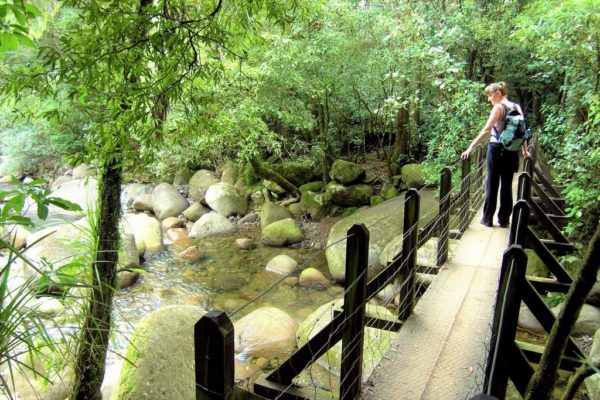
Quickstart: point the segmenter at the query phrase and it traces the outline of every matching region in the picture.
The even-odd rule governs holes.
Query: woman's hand
[[[471,145],[467,148],[468,149],[461,154],[461,159],[468,159],[472,150],[472,146]]]

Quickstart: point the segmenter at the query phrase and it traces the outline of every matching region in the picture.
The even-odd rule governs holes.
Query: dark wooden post
[[[470,217],[470,171],[471,167],[470,158],[462,159],[461,187],[460,198],[461,196],[460,209],[460,232],[464,233],[468,226]]]
[[[506,389],[510,373],[510,354],[515,338],[521,301],[521,287],[525,279],[525,272],[527,261],[527,257],[522,247],[518,245],[511,245],[505,252],[503,256],[499,290],[497,294],[492,331],[492,337],[490,343],[490,351],[487,362],[484,387],[485,393],[501,399],[505,398]]]
[[[531,196],[531,176],[528,172],[524,171],[519,175],[518,180],[517,200],[524,200],[529,201]]]
[[[404,219],[402,253],[402,262],[399,274],[399,281],[401,286],[399,292],[400,305],[399,308],[399,320],[406,320],[413,310],[415,298],[415,282],[418,234],[418,221],[420,213],[420,196],[417,190],[411,188],[406,194],[406,199],[404,215]]]
[[[475,168],[476,172],[475,175],[475,185],[481,187],[485,187],[485,183],[483,180],[483,176],[484,170],[483,166],[485,162],[486,155],[485,151],[488,147],[480,146],[476,154],[476,161]],[[478,204],[484,196],[485,192],[482,190],[476,197],[474,201]]]
[[[368,260],[369,232],[363,224],[352,225],[348,232],[346,255],[346,270],[345,274],[346,292],[344,299],[344,318],[342,340],[341,376],[340,389],[340,399],[345,400],[357,399],[360,395],[362,380],[362,366],[363,344],[365,321],[366,291]]]
[[[534,164],[533,159],[533,155],[532,153],[532,157],[526,157],[524,160],[523,167],[523,171],[528,173],[530,177],[533,176],[533,168]]]
[[[226,313],[214,309],[202,317],[194,326],[195,364],[196,388],[196,400],[230,399],[233,395],[234,387],[234,327]]]
[[[440,232],[438,238],[437,260],[436,265],[442,265],[448,260],[449,236],[449,212],[450,206],[451,180],[452,176],[450,168],[446,167],[442,169],[440,178],[439,209]]]
[[[530,212],[529,205],[526,200],[518,200],[513,209],[512,219],[511,224],[509,235],[509,244],[517,244],[525,247],[526,240],[526,236],[528,231],[528,223]]]

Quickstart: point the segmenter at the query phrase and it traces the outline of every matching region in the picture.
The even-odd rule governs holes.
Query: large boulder
[[[122,226],[125,233],[130,233],[134,235],[136,244],[139,252],[143,249],[146,254],[154,254],[163,250],[162,233],[162,228],[160,222],[155,218],[143,213],[138,213],[136,214],[126,214]]]
[[[314,176],[313,172],[314,168],[311,162],[303,161],[294,160],[290,161],[286,161],[271,165],[272,169],[294,185],[299,186],[312,180]]]
[[[546,278],[549,277],[549,271],[545,264],[539,257],[535,251],[530,249],[524,249],[527,256],[527,261],[526,274],[533,276]]]
[[[165,400],[178,399],[195,399],[194,346],[194,325],[205,312],[201,307],[187,305],[178,305],[162,307],[147,316],[139,322],[130,340],[122,371],[113,398],[118,399],[140,400],[145,399]]]
[[[269,246],[285,246],[301,242],[303,240],[303,236],[299,226],[292,218],[287,218],[270,224],[262,229],[262,243]]]
[[[291,354],[296,348],[296,334],[298,326],[295,320],[285,312],[279,309],[272,307],[263,307],[252,312],[234,323],[235,341],[235,353],[246,357],[251,356],[256,358],[263,357],[268,359],[274,356],[278,355],[282,356]]]
[[[130,206],[133,202],[139,195],[146,194],[151,194],[153,190],[153,186],[149,184],[132,183],[125,186],[122,191],[121,196],[121,200],[124,205]]]
[[[206,192],[210,186],[218,182],[219,181],[214,172],[206,170],[198,170],[192,177],[189,182],[189,197],[198,201],[203,200]]]
[[[226,217],[233,215],[243,215],[247,212],[248,205],[246,201],[231,184],[221,182],[210,186],[207,190],[205,196],[205,202],[211,209]]]
[[[283,206],[269,201],[264,204],[261,209],[260,216],[261,225],[263,228],[269,225],[274,222],[292,217],[291,216],[290,212]]]
[[[587,391],[588,396],[590,400],[600,400],[600,373],[597,373],[584,380]],[[589,358],[591,362],[596,364],[600,362],[600,329],[595,332],[593,340],[591,350],[590,348]]]
[[[331,195],[328,193],[316,193],[311,191],[307,191],[302,193],[300,203],[301,211],[310,215],[311,218],[315,221],[319,221],[325,217],[329,214],[332,202]]]
[[[230,234],[236,231],[235,225],[222,215],[214,212],[211,212],[202,216],[195,222],[190,231],[189,236],[191,238],[201,238],[211,236]]]
[[[301,193],[305,193],[305,192],[309,191],[317,193],[321,192],[325,185],[323,181],[313,181],[315,182],[310,182],[300,186],[299,189]]]
[[[80,206],[82,211],[69,212],[51,205],[49,210],[51,214],[74,215],[78,217],[82,217],[86,214],[86,210],[94,210],[96,206],[98,197],[97,182],[94,178],[90,178],[73,180],[60,185],[56,190],[51,193],[51,197],[58,197],[67,200]]]
[[[330,177],[334,180],[343,184],[349,184],[354,182],[364,177],[365,175],[365,168],[362,167],[354,163],[339,159],[335,160],[330,171]]]
[[[336,182],[332,182],[327,185],[326,191],[331,197],[332,202],[335,204],[346,207],[369,205],[372,194],[373,196],[373,191],[372,187],[366,184],[360,184],[349,186],[345,186]]]
[[[189,207],[184,211],[183,212],[183,216],[187,219],[194,222],[196,221],[202,216],[210,212],[211,210],[200,203],[200,202],[196,202]]]
[[[131,204],[131,206],[134,210],[143,212],[145,211],[154,212],[153,197],[151,193],[142,193],[135,198]]]
[[[179,216],[183,211],[189,207],[189,203],[179,192],[174,186],[168,183],[161,183],[155,187],[152,193],[152,202],[154,209],[154,211],[160,221],[164,220],[166,218]]]
[[[83,163],[72,169],[72,178],[75,179],[83,179],[89,177],[95,177],[96,175],[96,168]]]
[[[391,239],[403,234],[404,208],[404,196],[398,196],[373,207],[360,209],[350,216],[339,221],[331,228],[328,240],[326,254],[330,273],[335,280],[343,282],[345,273],[346,239],[347,231],[355,224],[362,223],[369,228],[369,276],[373,276],[380,271],[379,262],[379,257],[382,251]],[[425,218],[419,222],[422,227],[434,216],[429,211],[438,206],[433,191],[423,191],[421,195],[420,209]]]
[[[424,168],[422,164],[407,164],[402,167],[401,172],[401,177],[402,181],[406,184],[408,188],[422,188],[425,184],[423,169]]]

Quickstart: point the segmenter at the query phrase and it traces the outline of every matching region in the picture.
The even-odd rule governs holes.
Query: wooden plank
[[[550,250],[556,251],[562,255],[574,252],[576,249],[573,244],[569,243],[558,242],[553,240],[544,239],[540,239],[541,242]]]
[[[531,209],[535,214],[538,221],[549,234],[553,237],[556,242],[565,243],[569,243],[569,241],[560,230],[536,202],[531,202]]]
[[[510,378],[513,383],[521,395],[523,396],[534,372],[533,369],[529,363],[525,353],[519,348],[515,342],[513,342],[509,352],[510,364]]]
[[[570,287],[570,284],[559,282],[557,280],[549,278],[544,278],[529,276],[527,276],[527,279],[532,285],[538,293],[543,295],[548,292],[567,293]]]
[[[544,346],[520,341],[516,341],[518,346],[523,352],[529,361],[530,362],[535,364],[539,364],[544,350]],[[562,356],[559,368],[565,371],[573,372],[577,368],[582,365],[582,361],[576,357]]]
[[[398,321],[393,321],[376,318],[368,317],[368,315],[365,319],[365,326],[388,331],[395,332],[399,332],[403,324]],[[334,315],[343,313],[339,310],[334,310]]]
[[[549,181],[541,170],[539,166],[536,166],[534,170],[534,177],[539,180],[545,189],[549,192],[552,197],[561,198],[562,198],[561,194],[558,191]]]
[[[556,259],[545,245],[540,240],[531,229],[530,227],[527,227],[527,233],[525,242],[527,247],[533,249],[552,274],[556,277],[558,281],[565,283],[572,283],[572,278],[568,273]]]

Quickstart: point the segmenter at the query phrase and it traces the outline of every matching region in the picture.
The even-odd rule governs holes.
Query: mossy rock
[[[301,201],[300,203],[313,220],[318,221],[327,216],[328,214],[331,203],[331,198],[330,194],[326,193],[316,193],[309,191],[302,194]]]
[[[314,177],[313,169],[314,169],[312,162],[306,161],[296,161],[286,161],[276,164],[271,165],[271,169],[282,176],[291,183],[297,186],[310,182]]]
[[[262,229],[262,243],[269,246],[285,246],[301,242],[304,239],[300,228],[292,218],[288,218],[272,223]]]
[[[371,196],[370,200],[370,204],[371,206],[375,206],[382,203],[384,200],[384,198],[382,196],[378,195],[374,196]]]
[[[371,186],[364,184],[360,184],[349,186],[345,186],[337,182],[330,182],[326,188],[326,192],[330,194],[333,203],[344,207],[368,205],[370,204],[370,199],[373,194],[373,190]]]
[[[549,277],[549,271],[544,263],[538,256],[534,250],[528,249],[524,249],[527,256],[527,263],[526,274],[528,275],[545,278]]]
[[[307,213],[306,209],[303,204],[299,203],[294,203],[288,206],[288,210],[293,218],[300,218],[306,215]]]
[[[365,176],[365,168],[362,167],[354,163],[339,159],[335,160],[330,171],[330,177],[334,180],[339,182],[343,184],[349,184],[357,181]]]
[[[384,200],[388,200],[399,195],[399,192],[397,188],[390,182],[385,182],[382,186],[381,191],[380,193]]]
[[[187,305],[179,305],[162,307],[145,317],[137,326],[132,336],[118,384],[112,399],[126,400],[149,399],[163,400],[180,399],[195,399],[194,346],[194,325],[205,312],[201,307]]]
[[[310,182],[302,185],[299,187],[300,193],[304,193],[309,191],[317,193],[322,191],[324,186],[324,182],[322,181],[313,181],[315,182]]]
[[[199,170],[190,178],[189,185],[189,197],[199,201],[203,200],[207,190],[210,186],[219,182],[214,172],[206,170]]]
[[[284,206],[271,202],[266,202],[262,207],[260,214],[261,225],[263,228],[266,227],[272,223],[284,219],[291,218],[291,214]]]
[[[424,166],[421,164],[407,164],[402,167],[401,172],[401,178],[404,183],[410,188],[420,188],[425,186],[424,170]]]

